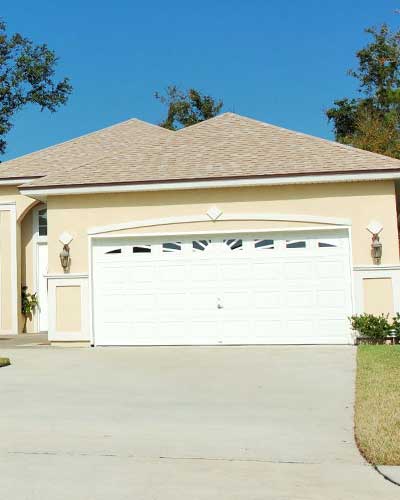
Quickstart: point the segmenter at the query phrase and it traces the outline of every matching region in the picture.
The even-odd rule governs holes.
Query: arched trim
[[[18,217],[17,221],[18,223],[22,223],[23,220],[28,213],[38,205],[41,203],[40,201],[32,199],[30,203],[22,210]]]
[[[88,230],[88,235],[93,235],[123,230],[164,225],[166,225],[201,222],[211,222],[217,225],[217,221],[278,221],[293,222],[323,224],[340,227],[346,227],[351,226],[351,220],[347,219],[307,215],[293,214],[259,213],[251,213],[229,214],[222,213],[217,220],[211,220],[209,215],[178,216],[144,220],[132,221],[124,223],[93,227]]]

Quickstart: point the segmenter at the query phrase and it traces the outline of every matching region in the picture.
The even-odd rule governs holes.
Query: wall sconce
[[[380,241],[379,235],[383,228],[382,224],[376,221],[371,221],[367,227],[367,230],[372,234],[371,253],[372,258],[375,265],[381,264],[382,252],[382,244]]]
[[[65,273],[69,271],[71,261],[70,254],[70,249],[69,245],[71,242],[73,238],[69,233],[65,232],[63,232],[59,237],[59,241],[63,244],[63,248],[59,255],[61,265]]]
[[[63,248],[59,255],[62,268],[63,268],[64,272],[67,272],[68,269],[70,264],[70,249],[68,244],[64,244]]]
[[[381,264],[382,250],[382,244],[379,240],[379,235],[376,234],[372,236],[371,253],[373,260],[374,264],[378,265]]]

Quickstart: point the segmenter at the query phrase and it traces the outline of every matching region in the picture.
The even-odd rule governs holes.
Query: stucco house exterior
[[[147,345],[352,343],[348,315],[359,312],[392,313],[400,310],[400,272],[397,204],[400,161],[284,129],[227,112],[208,121],[174,132],[134,119],[4,163],[0,165],[0,334],[20,334],[23,322],[20,312],[21,285],[38,292],[40,308],[28,323],[29,332],[48,331],[51,342],[85,342],[92,345]],[[374,260],[371,253],[372,233],[379,234],[383,257]],[[67,251],[66,270],[61,266],[60,251]]]

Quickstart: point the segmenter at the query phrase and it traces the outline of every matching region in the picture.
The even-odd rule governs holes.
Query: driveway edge
[[[388,481],[400,487],[400,466],[378,466],[374,465],[373,468],[382,476]],[[394,474],[389,470],[386,469],[393,469],[397,472]],[[381,470],[382,467],[385,467],[385,471]]]

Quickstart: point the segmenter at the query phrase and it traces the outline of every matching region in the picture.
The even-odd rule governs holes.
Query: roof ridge
[[[212,121],[218,120],[219,119],[227,115],[234,115],[234,113],[228,112],[224,112],[208,119],[200,121],[196,123],[179,129],[174,131],[176,135],[177,134],[182,133],[188,130],[192,130],[193,128],[207,124]],[[241,115],[237,115],[235,116],[239,116]]]
[[[167,132],[172,132],[164,128],[146,121],[134,117],[124,120],[91,132],[86,133],[81,135],[53,145],[34,151],[25,154],[12,159],[1,162],[1,167],[10,163],[15,160],[21,160],[31,156],[51,150],[60,146],[74,142],[100,133],[117,127],[131,122],[137,122],[166,131]]]

